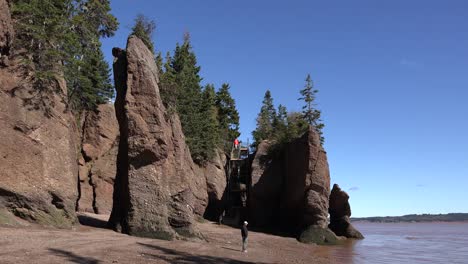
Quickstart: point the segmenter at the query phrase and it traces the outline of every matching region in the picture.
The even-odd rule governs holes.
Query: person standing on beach
[[[248,223],[247,221],[244,221],[244,223],[242,227],[241,226],[242,243],[242,252],[247,252],[248,235],[248,231],[247,227]]]

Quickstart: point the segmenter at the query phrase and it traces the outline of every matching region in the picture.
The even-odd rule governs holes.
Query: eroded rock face
[[[30,73],[17,65],[16,61],[11,61],[9,66],[0,69],[0,213],[5,212],[30,221],[45,225],[60,227],[69,227],[76,222],[75,207],[77,196],[77,181],[76,146],[75,137],[77,132],[73,117],[67,110],[63,102],[66,97],[66,87],[63,78],[57,77],[57,82],[45,89],[51,92],[46,95],[39,92],[31,86]],[[4,0],[0,0],[0,43],[2,56],[6,56],[4,51],[13,52],[8,45],[11,41],[12,34],[7,5]]]
[[[258,145],[256,153],[252,163],[251,172],[251,190],[249,210],[252,224],[264,227],[272,226],[278,224],[278,217],[280,213],[279,207],[281,200],[281,194],[283,190],[283,180],[284,176],[283,171],[283,163],[278,158],[274,159],[270,158],[268,154],[268,150],[273,142],[265,140]]]
[[[116,58],[114,65],[114,75],[117,94],[115,105],[120,132],[117,173],[114,188],[114,197],[112,213],[108,224],[115,229],[131,235],[168,239],[180,236],[193,236],[198,234],[194,226],[196,206],[207,200],[205,179],[197,174],[183,135],[180,122],[176,114],[167,115],[166,110],[161,101],[158,85],[158,71],[153,55],[139,38],[133,36],[128,39],[126,51],[114,48],[113,53]]]
[[[349,197],[347,193],[340,188],[338,184],[334,184],[330,196],[330,206],[329,210],[330,216],[330,222],[329,227],[336,235],[340,236],[344,236],[348,238],[355,238],[360,239],[364,238],[362,234],[357,230],[353,227],[350,221],[351,211],[349,203]]]
[[[104,104],[99,106],[96,112],[91,111],[84,115],[84,121],[82,125],[82,147],[81,156],[79,160],[79,186],[80,194],[76,210],[80,211],[104,214],[109,214],[112,209],[112,200],[114,181],[116,173],[116,163],[118,148],[119,130],[114,108],[112,104]]]
[[[283,219],[289,224],[304,228],[312,225],[327,228],[328,209],[329,203],[328,199],[330,191],[330,177],[328,163],[326,153],[321,145],[318,133],[311,126],[308,131],[300,138],[293,141],[287,146],[284,159],[285,161],[285,172],[284,189],[281,200],[281,209],[284,215],[289,217]]]
[[[305,230],[307,232],[300,236],[302,242],[307,242],[311,235],[318,230],[322,230],[318,236],[313,238],[315,242],[319,238],[327,238],[323,234],[331,233],[327,227],[328,208],[329,202],[330,180],[329,169],[326,154],[320,143],[319,134],[311,127],[303,136],[287,144],[281,152],[273,155],[268,153],[271,142],[264,141],[258,147],[252,166],[252,184],[250,196],[250,216],[255,224],[261,227],[275,226],[292,233],[300,233]]]
[[[219,217],[222,213],[224,209],[225,205],[225,193],[227,181],[226,180],[226,173],[225,168],[227,160],[226,156],[222,150],[218,149],[214,158],[210,161],[209,161],[205,167],[201,168],[203,174],[206,180],[208,197],[208,205],[204,213],[204,217],[214,221],[218,221]]]
[[[3,0],[0,0],[0,64],[5,64],[13,41],[14,34],[9,7],[7,1]]]

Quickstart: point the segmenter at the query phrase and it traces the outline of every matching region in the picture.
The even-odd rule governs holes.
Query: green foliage
[[[300,91],[301,97],[297,100],[302,100],[306,104],[302,107],[303,111],[302,112],[304,120],[305,120],[316,129],[320,136],[320,140],[323,145],[324,139],[322,130],[324,125],[321,121],[320,117],[322,112],[315,108],[316,93],[318,93],[318,90],[314,89],[314,85],[309,73],[305,80],[306,82],[305,87]]]
[[[138,14],[136,18],[135,19],[135,23],[133,27],[132,26],[132,31],[131,35],[134,35],[141,39],[144,43],[149,49],[150,51],[154,53],[154,44],[152,40],[153,34],[156,28],[156,24],[155,21],[150,19],[146,17],[142,14]]]
[[[216,94],[216,98],[215,103],[218,113],[217,118],[219,125],[219,135],[221,142],[221,146],[228,146],[228,149],[224,150],[230,152],[231,142],[240,136],[239,127],[239,114],[236,108],[235,100],[232,97],[229,90],[230,88],[229,84],[224,83]]]
[[[210,84],[205,87],[205,88],[202,94],[201,117],[200,122],[203,122],[199,125],[203,128],[200,132],[202,140],[201,145],[203,152],[201,152],[202,160],[206,161],[212,159],[215,153],[215,147],[219,142],[219,135],[218,128],[219,130],[218,117],[217,119],[218,112],[217,108],[215,104],[215,99],[216,95],[214,86]]]
[[[230,88],[228,84],[223,84],[219,91],[215,94],[215,88],[212,84],[206,85],[203,90],[200,84],[202,80],[199,74],[200,68],[197,64],[197,60],[192,48],[189,35],[185,33],[183,45],[177,44],[173,56],[168,51],[163,62],[161,53],[157,54],[155,59],[160,71],[159,85],[162,100],[169,114],[177,112],[181,120],[182,128],[191,152],[192,159],[199,165],[204,165],[208,160],[212,159],[217,147],[224,145],[224,141],[231,141],[239,136],[239,115],[236,109],[235,102],[229,91]]]
[[[58,76],[64,76],[67,82],[69,107],[75,112],[93,109],[99,104],[107,101],[113,97],[113,91],[109,76],[110,72],[108,64],[104,61],[104,57],[100,49],[99,37],[109,37],[113,35],[118,26],[116,18],[110,14],[110,5],[108,0],[20,0],[14,0],[12,4],[12,14],[14,19],[17,36],[17,50],[21,49],[25,50],[24,59],[24,64],[29,66],[33,74],[33,85],[37,93],[35,97],[35,104],[42,108],[47,108],[52,101],[49,96],[60,91],[57,87],[56,80]]]
[[[255,146],[259,144],[263,140],[272,138],[274,134],[274,128],[275,120],[277,119],[276,112],[275,107],[274,109],[273,99],[269,90],[268,89],[265,93],[260,112],[258,115],[256,120],[257,124],[256,130],[252,132],[253,137]]]
[[[156,55],[156,64],[163,65],[164,71],[160,72],[160,85],[161,98],[169,113],[177,112],[180,118],[183,130],[186,140],[191,152],[192,159],[198,164],[202,165],[212,158],[218,141],[218,124],[216,115],[214,86],[208,85],[203,91],[200,83],[202,79],[199,75],[200,68],[197,64],[196,57],[192,49],[189,36],[185,35],[183,45],[177,44],[172,58],[168,52],[164,64],[162,62],[161,55]]]

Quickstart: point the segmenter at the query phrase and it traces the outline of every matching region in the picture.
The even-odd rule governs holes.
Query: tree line
[[[57,76],[63,76],[67,84],[66,103],[70,110],[78,116],[84,111],[96,110],[98,105],[110,101],[114,96],[114,89],[110,79],[110,68],[101,50],[101,38],[112,37],[119,26],[117,19],[112,15],[109,0],[11,0],[11,4],[16,33],[15,50],[22,52],[22,64],[31,70],[32,82],[36,93],[31,97],[31,101],[35,101],[35,106],[47,110],[54,101],[48,99],[52,94],[57,93]],[[199,67],[188,33],[184,35],[182,44],[177,43],[172,52],[167,52],[164,59],[161,52],[157,52],[151,36],[156,29],[156,22],[142,15],[137,15],[132,30],[132,34],[140,38],[154,54],[154,58],[159,70],[161,97],[169,113],[178,113],[193,160],[201,166],[214,157],[217,148],[230,152],[231,142],[240,135],[239,128],[239,114],[228,83],[224,83],[218,89],[212,84],[203,85]],[[302,112],[287,112],[286,107],[280,105],[275,109],[270,91],[266,92],[260,112],[257,118],[257,128],[252,132],[256,144],[265,139],[273,139],[279,142],[286,142],[302,134],[311,124],[315,127],[323,140],[320,113],[315,107],[316,92],[311,78],[307,75],[306,84],[299,99],[305,102]]]
[[[169,114],[177,113],[181,122],[186,141],[190,149],[192,158],[197,164],[203,165],[214,157],[217,148],[226,151],[230,151],[230,143],[240,135],[239,128],[239,114],[236,108],[236,103],[230,92],[230,85],[226,83],[222,84],[217,91],[213,84],[201,85],[202,78],[199,73],[201,68],[198,64],[188,33],[184,35],[182,44],[177,43],[173,52],[167,52],[164,59],[161,52],[156,52],[152,38],[156,25],[154,21],[142,15],[137,15],[131,34],[140,38],[155,55],[155,60],[158,67],[160,80],[159,85],[162,100],[166,107]]]
[[[110,68],[101,51],[101,39],[113,36],[119,25],[117,19],[112,15],[109,0],[12,0],[11,7],[16,33],[15,50],[21,51],[21,63],[32,75],[31,82],[34,87],[34,93],[29,101],[35,108],[40,108],[49,114],[54,102],[51,96],[61,92],[57,83],[57,77],[63,76],[67,85],[65,101],[69,109],[79,117],[82,112],[96,110],[98,105],[112,100],[114,96],[114,89],[110,79]],[[217,148],[223,149],[227,144],[239,136],[239,116],[234,100],[231,95],[229,84],[225,83],[217,91],[212,83],[202,87],[199,66],[188,35],[186,33],[182,44],[177,44],[171,55],[169,51],[163,60],[160,51],[154,56],[159,69],[161,96],[170,114],[178,113],[194,161],[199,164],[204,164],[213,157]],[[138,36],[154,54],[156,48],[151,37],[157,25],[154,21],[138,14],[132,29],[132,34]]]
[[[324,143],[323,131],[324,125],[321,119],[321,111],[316,108],[316,95],[318,91],[315,87],[309,73],[305,80],[305,85],[301,91],[298,100],[303,101],[302,112],[288,112],[285,106],[280,104],[276,110],[270,90],[266,91],[263,99],[261,108],[256,120],[256,127],[252,134],[254,141],[254,148],[264,140],[269,140],[273,142],[272,149],[276,150],[280,149],[286,143],[294,139],[299,137],[307,131],[310,125],[316,130],[320,137],[320,143]]]
[[[13,19],[17,36],[15,42],[16,50],[24,52],[21,62],[33,73],[32,80],[36,93],[31,99],[36,102],[35,106],[47,110],[53,102],[48,96],[57,92],[56,84],[57,76],[63,76],[67,84],[67,91],[66,102],[70,110],[77,114],[86,110],[95,110],[98,105],[109,101],[114,95],[114,90],[110,80],[110,70],[102,52],[100,39],[113,36],[119,25],[118,21],[110,12],[110,4],[108,0],[11,0]]]

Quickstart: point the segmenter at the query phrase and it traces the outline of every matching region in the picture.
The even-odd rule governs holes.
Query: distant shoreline
[[[351,219],[352,222],[362,222],[383,223],[399,223],[403,222],[408,223],[414,223],[437,222],[468,222],[468,213],[451,213],[447,214],[414,214],[399,216],[372,217],[352,218]]]

